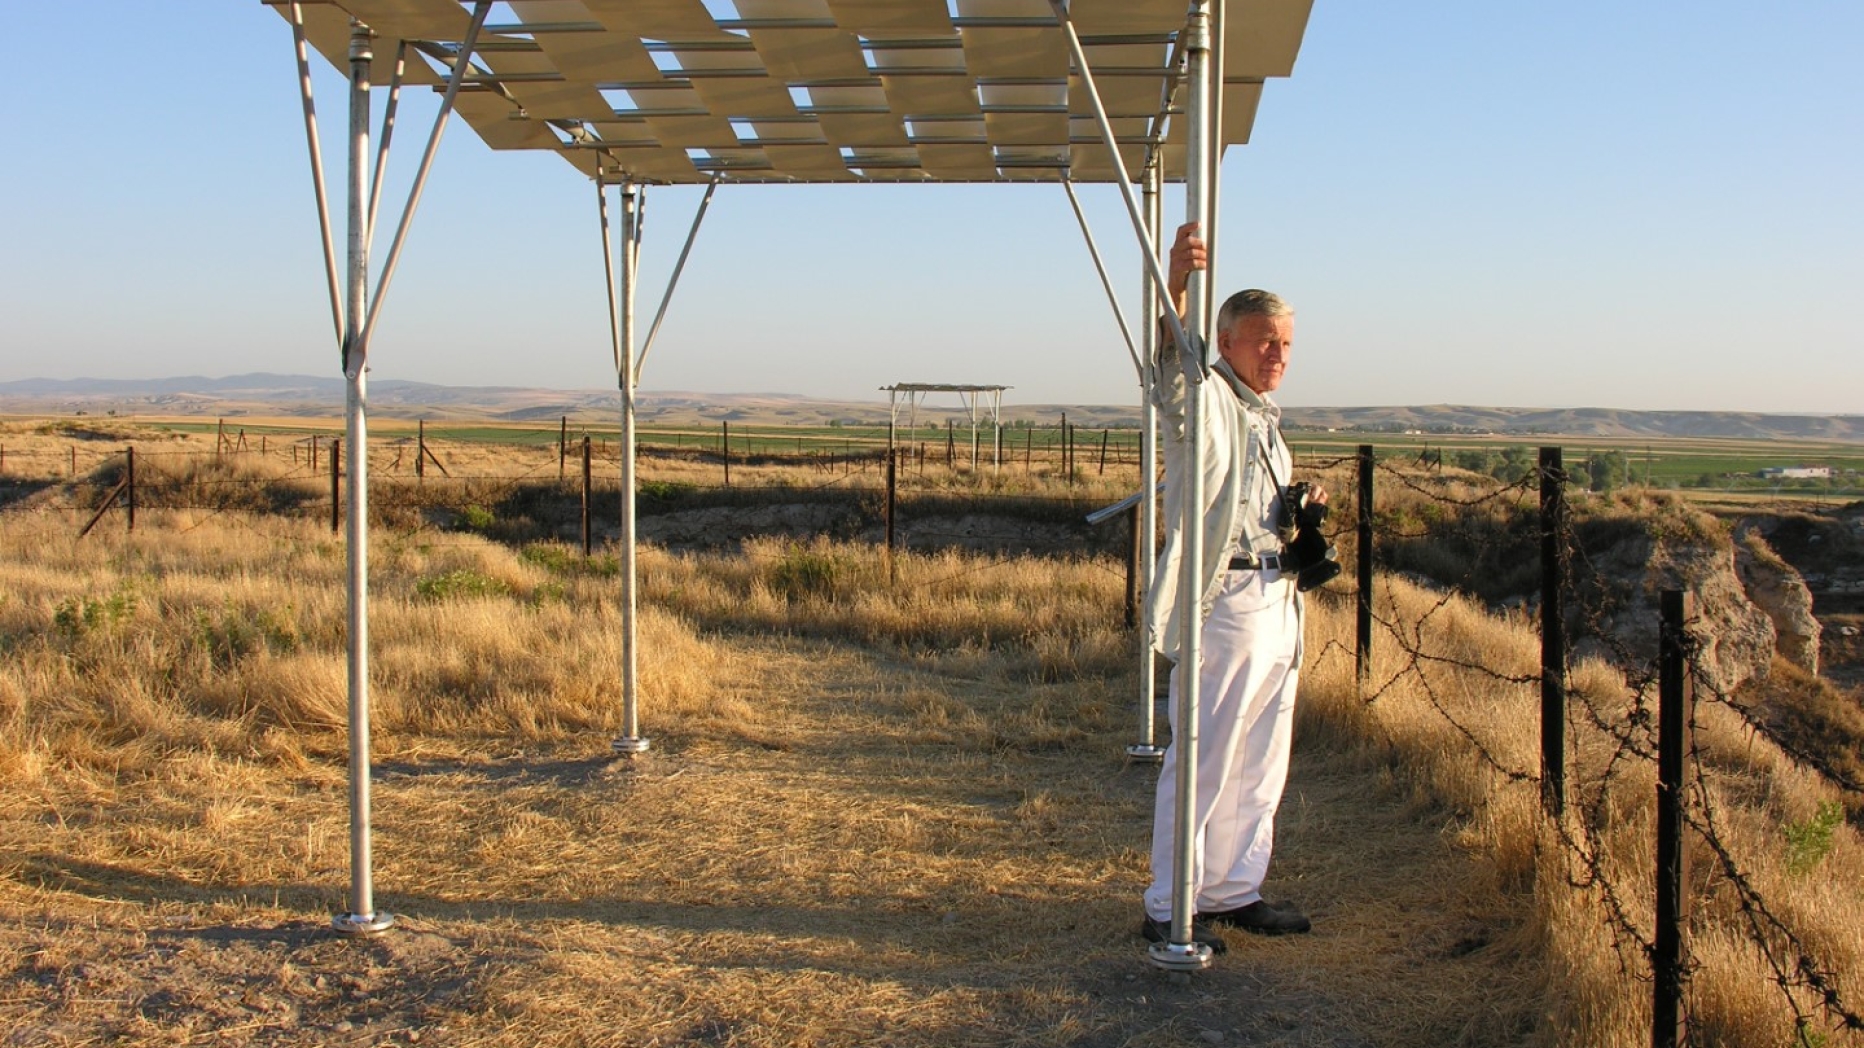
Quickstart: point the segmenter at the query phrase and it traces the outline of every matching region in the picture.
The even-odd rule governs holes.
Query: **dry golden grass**
[[[1620,759],[1617,737],[1588,727],[1583,702],[1617,730],[1632,731],[1634,698],[1621,674],[1599,663],[1581,663],[1570,674],[1569,813],[1563,832],[1538,814],[1538,768],[1538,684],[1517,684],[1432,661],[1410,662],[1411,649],[1521,677],[1535,673],[1539,645],[1532,634],[1467,603],[1420,590],[1401,579],[1382,579],[1380,615],[1393,623],[1422,624],[1401,643],[1386,633],[1375,641],[1372,703],[1346,702],[1344,686],[1308,689],[1309,712],[1350,733],[1381,739],[1402,777],[1454,812],[1457,843],[1479,856],[1504,890],[1534,889],[1538,938],[1549,959],[1546,1007],[1550,1030],[1565,1031],[1560,1043],[1625,1046],[1649,1043],[1649,965],[1634,941],[1650,941],[1654,925],[1654,761]],[[1830,823],[1826,846],[1798,851],[1791,839],[1845,800],[1830,784],[1786,759],[1727,707],[1704,701],[1694,716],[1702,778],[1691,787],[1696,827],[1712,829],[1733,866],[1728,867],[1700,832],[1691,834],[1692,892],[1696,902],[1688,933],[1692,977],[1687,1003],[1697,1044],[1735,1045],[1864,1043],[1855,1032],[1835,1032],[1838,1017],[1825,1012],[1791,967],[1806,956],[1854,1014],[1864,1000],[1864,933],[1850,916],[1864,903],[1864,853],[1851,826]],[[1778,921],[1757,934],[1731,880],[1734,870],[1746,878],[1760,907]],[[1350,636],[1350,603],[1327,601],[1317,625],[1322,636]],[[1799,986],[1790,996],[1777,985],[1773,963],[1785,964]],[[1338,651],[1320,672],[1351,674],[1350,659]],[[1622,906],[1628,932],[1608,915],[1606,889]],[[1767,942],[1773,961],[1756,945]]]
[[[1380,638],[1369,704],[1352,676],[1350,603],[1338,592],[1314,601],[1295,770],[1281,816],[1271,890],[1310,908],[1316,934],[1282,941],[1233,936],[1231,954],[1184,986],[1150,969],[1135,936],[1153,773],[1120,760],[1135,720],[1132,640],[1120,627],[1121,571],[1111,559],[881,554],[859,543],[754,541],[729,554],[643,550],[641,674],[648,755],[617,760],[606,749],[620,722],[618,585],[610,562],[551,545],[514,549],[468,533],[378,532],[371,554],[377,897],[403,924],[381,941],[346,943],[323,930],[347,889],[342,545],[319,523],[228,510],[151,513],[132,535],[102,530],[79,542],[67,514],[14,510],[0,518],[0,822],[0,1026],[27,1043],[177,1043],[535,1045],[1614,1045],[1646,1042],[1647,986],[1611,934],[1596,892],[1571,887],[1568,853],[1538,813],[1536,789],[1491,768],[1534,769],[1536,689],[1431,662],[1415,675],[1391,638]],[[1781,827],[1812,822],[1831,793],[1716,709],[1699,724],[1717,827],[1756,888],[1858,1005],[1860,847],[1843,824],[1811,867],[1793,860]],[[1704,1045],[1794,1044],[1792,1016],[1700,846],[1691,1010]],[[1381,615],[1415,624],[1427,650],[1513,674],[1533,674],[1538,652],[1526,625],[1382,579]],[[1614,773],[1600,863],[1648,935],[1651,775],[1639,764]],[[1605,666],[1584,665],[1573,682],[1609,718],[1626,713],[1624,682]],[[1609,750],[1579,732],[1573,777],[1583,801]]]

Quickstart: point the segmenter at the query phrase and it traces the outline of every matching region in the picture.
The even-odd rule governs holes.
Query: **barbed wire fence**
[[[1609,583],[1625,566],[1608,562],[1561,505],[1568,482],[1557,452],[1512,484],[1461,475],[1451,479],[1372,460],[1370,445],[1360,448],[1361,495],[1372,490],[1370,473],[1396,490],[1397,497],[1374,503],[1378,549],[1358,549],[1349,522],[1335,517],[1335,541],[1430,594],[1406,615],[1396,594],[1354,594],[1375,625],[1376,645],[1393,653],[1380,680],[1367,679],[1373,639],[1362,635],[1352,657],[1360,664],[1361,702],[1371,708],[1410,688],[1463,746],[1505,786],[1538,789],[1553,838],[1568,858],[1567,886],[1594,899],[1625,976],[1651,989],[1653,1045],[1691,1043],[1692,979],[1701,964],[1687,949],[1692,897],[1699,895],[1737,913],[1736,930],[1768,970],[1794,1023],[1793,1044],[1811,1048],[1837,1031],[1864,1032],[1864,1017],[1841,990],[1839,975],[1800,922],[1807,916],[1767,898],[1725,811],[1729,790],[1713,773],[1717,758],[1694,730],[1705,706],[1725,708],[1749,731],[1845,794],[1864,794],[1859,783],[1778,731],[1727,685],[1699,638],[1709,627],[1690,608],[1684,589],[1665,591],[1656,631],[1627,629],[1625,620],[1643,612]],[[1560,701],[1543,707],[1541,768],[1511,762],[1496,735],[1444,698],[1435,674],[1444,671],[1497,688],[1541,687]],[[1461,599],[1540,618],[1544,658],[1539,672],[1487,664],[1444,642],[1433,624]],[[1647,881],[1628,875],[1613,834],[1653,771],[1657,780],[1656,902],[1637,898]],[[1573,648],[1568,630],[1621,674],[1620,694],[1565,687]],[[1540,600],[1518,600],[1520,565],[1532,564],[1535,538],[1558,550],[1558,578]],[[1713,868],[1692,878],[1685,827]],[[1564,756],[1583,737],[1587,776],[1568,781],[1583,765]],[[1347,657],[1345,646],[1332,641],[1315,658]],[[1304,462],[1311,471],[1337,469],[1342,459]]]
[[[1093,433],[1085,444],[1071,427],[1055,429],[1039,447],[1031,428],[1017,455],[971,466],[955,452],[929,466],[923,443],[887,445],[868,436],[821,437],[809,444],[732,434],[725,425],[715,440],[661,439],[639,447],[642,462],[660,462],[673,479],[641,481],[635,497],[644,519],[681,510],[795,501],[842,505],[852,527],[887,530],[889,550],[907,546],[988,548],[992,538],[961,526],[966,514],[1005,514],[1077,522],[1104,486],[1128,475],[1138,485],[1138,449]],[[242,511],[329,519],[333,532],[339,527],[347,470],[341,438],[323,433],[278,440],[243,432],[217,435],[211,451],[74,443],[60,450],[11,448],[0,472],[0,504],[25,503],[41,512],[64,513],[86,533],[111,510],[121,510],[125,528],[134,530],[137,509],[203,514],[182,527],[189,530]],[[589,553],[598,530],[612,535],[619,515],[621,447],[586,434],[573,435],[565,428],[493,456],[475,442],[434,442],[419,434],[373,442],[369,457],[371,526],[433,541],[473,530],[508,539],[527,529],[544,538],[571,541],[580,534]],[[1016,474],[1038,475],[1049,490],[1019,489]],[[897,518],[904,498],[920,521],[909,527]],[[1057,477],[1065,484],[1079,493],[1054,494]],[[1099,458],[1083,466],[1083,448]]]

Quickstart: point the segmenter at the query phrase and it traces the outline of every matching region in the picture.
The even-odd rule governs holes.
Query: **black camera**
[[[1280,555],[1283,571],[1295,573],[1298,590],[1307,591],[1328,582],[1342,571],[1335,549],[1321,530],[1327,515],[1327,505],[1310,501],[1310,486],[1305,482],[1298,482],[1285,487],[1277,530],[1283,546]]]

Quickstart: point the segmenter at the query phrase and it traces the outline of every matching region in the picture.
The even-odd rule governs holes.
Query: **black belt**
[[[1234,571],[1259,570],[1273,570],[1278,571],[1282,569],[1282,562],[1279,554],[1271,553],[1260,554],[1244,553],[1234,557],[1229,561],[1228,569]]]

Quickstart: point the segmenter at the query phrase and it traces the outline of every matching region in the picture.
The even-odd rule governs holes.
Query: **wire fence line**
[[[1700,964],[1686,955],[1674,963],[1658,955],[1661,936],[1631,897],[1643,888],[1629,883],[1609,858],[1626,780],[1657,765],[1661,750],[1655,701],[1662,672],[1656,651],[1637,650],[1617,620],[1626,609],[1613,605],[1599,580],[1616,567],[1597,562],[1576,521],[1562,516],[1555,540],[1581,569],[1563,580],[1564,612],[1577,618],[1585,640],[1622,673],[1623,691],[1615,697],[1581,689],[1560,723],[1542,729],[1597,737],[1604,747],[1586,762],[1596,770],[1570,787],[1576,801],[1573,817],[1546,818],[1568,859],[1568,886],[1596,897],[1627,977],[1659,986],[1667,979],[1685,990],[1680,1006],[1685,1017],[1696,1003],[1687,991]],[[1722,817],[1709,769],[1713,761],[1692,729],[1688,751],[1689,787],[1681,818],[1713,858],[1717,876],[1684,889],[1731,894],[1751,948],[1763,957],[1796,1023],[1796,1045],[1822,1044],[1822,1028],[1864,1031],[1864,1017],[1840,992],[1837,974],[1777,906],[1766,900]],[[1378,704],[1407,681],[1416,685],[1426,705],[1480,762],[1508,785],[1545,789],[1548,770],[1517,766],[1498,756],[1497,746],[1439,695],[1431,670],[1445,670],[1510,687],[1544,683],[1544,675],[1496,667],[1432,644],[1430,623],[1459,598],[1481,593],[1476,579],[1416,580],[1441,591],[1433,601],[1402,619],[1397,598],[1388,594],[1372,617],[1382,645],[1397,652],[1397,669],[1361,690],[1366,705]],[[1733,696],[1707,662],[1702,643],[1686,645],[1687,673],[1694,684],[1684,716],[1692,727],[1703,704],[1728,708],[1751,731],[1843,792],[1860,793],[1859,785],[1767,724],[1752,707]],[[1407,500],[1432,506],[1515,515],[1525,511],[1521,501],[1545,475],[1539,471],[1510,484],[1493,481],[1490,490],[1471,493],[1381,463],[1377,476],[1391,480]],[[1522,553],[1520,528],[1464,529],[1468,569]],[[1376,532],[1383,545],[1442,534],[1442,527],[1395,529],[1381,525]],[[1675,1031],[1657,1031],[1653,1044],[1680,1044]],[[1317,657],[1345,656],[1347,648],[1332,641]],[[1558,653],[1560,667],[1570,664],[1571,644]],[[1703,631],[1706,623],[1690,622],[1687,631]],[[1459,477],[1458,486],[1480,483]],[[1335,538],[1350,537],[1342,525]]]
[[[1437,589],[1422,611],[1406,615],[1392,593],[1371,605],[1380,645],[1397,653],[1396,668],[1362,690],[1361,701],[1370,707],[1414,683],[1428,708],[1507,786],[1547,790],[1547,769],[1518,765],[1440,693],[1439,673],[1513,689],[1546,684],[1546,674],[1493,665],[1433,641],[1436,625],[1462,597],[1481,594],[1491,565],[1518,563],[1534,530],[1550,526],[1529,500],[1549,474],[1542,468],[1509,483],[1477,475],[1423,475],[1370,457],[1303,458],[1302,470],[1323,475],[1367,462],[1398,496],[1372,505],[1376,549],[1357,550],[1352,522],[1361,510],[1345,495],[1330,518],[1330,541]],[[1634,897],[1644,886],[1627,882],[1612,860],[1612,834],[1626,781],[1646,774],[1660,759],[1658,653],[1640,648],[1618,621],[1625,610],[1599,582],[1617,571],[1583,535],[1581,522],[1562,513],[1552,536],[1576,570],[1562,579],[1562,613],[1572,615],[1586,643],[1622,673],[1623,687],[1616,695],[1585,689],[1570,693],[1561,722],[1542,729],[1597,742],[1588,778],[1571,781],[1572,815],[1546,820],[1567,859],[1567,885],[1596,898],[1625,972],[1643,984],[1661,981],[1658,935]],[[244,509],[312,515],[333,512],[342,468],[327,440],[314,460],[307,447],[135,452],[131,504],[206,514],[181,526],[189,531],[213,520],[245,524]],[[1713,890],[1727,895],[1805,1037],[1820,1026],[1864,1032],[1864,1015],[1840,993],[1837,974],[1779,907],[1765,898],[1730,832],[1702,743],[1691,742],[1684,821],[1714,860]],[[543,447],[537,460],[501,470],[461,467],[441,478],[417,477],[371,454],[371,469],[384,468],[394,483],[371,485],[371,503],[399,538],[440,545],[483,541],[461,533],[457,520],[477,507],[541,500],[570,504],[584,483],[562,449]],[[848,457],[825,469],[842,472],[816,484],[676,481],[644,483],[635,497],[648,512],[770,498],[797,499],[833,494],[872,517],[859,503],[886,495],[885,451]],[[123,480],[125,451],[86,449],[88,454],[9,451],[6,481],[15,488],[9,499],[76,515],[110,509],[103,499]],[[1704,705],[1726,708],[1750,730],[1842,791],[1864,795],[1864,786],[1772,728],[1752,706],[1729,692],[1697,643],[1685,652],[1693,686],[1686,718],[1693,726]],[[1105,499],[1031,491],[1015,493],[923,483],[908,487],[909,497],[979,513],[1035,507],[1054,520],[1076,518]],[[1461,545],[1448,578],[1423,579],[1392,554],[1397,544],[1439,542],[1450,528]],[[1018,555],[1008,554],[914,585],[931,587],[1010,565]],[[931,545],[962,545],[976,536],[929,525],[913,533]],[[822,456],[765,453],[763,463],[823,470]],[[1699,964],[1686,960],[1668,975],[1687,989]],[[1331,639],[1313,658],[1345,657],[1349,648]],[[1559,666],[1570,665],[1572,644],[1557,652]],[[619,485],[597,489],[619,500]],[[968,481],[990,476],[983,466]],[[55,477],[61,464],[73,475]]]
[[[761,455],[762,468],[707,476],[680,468],[693,452],[644,453],[643,460],[671,465],[638,482],[635,497],[641,536],[680,547],[740,544],[752,534],[717,523],[718,511],[803,506],[793,526],[776,529],[802,539],[829,514],[831,532],[851,538],[885,529],[891,548],[1032,551],[1014,540],[1015,527],[956,526],[966,515],[1038,523],[1057,528],[1037,545],[1062,551],[1080,544],[1103,554],[1118,551],[1117,536],[1085,527],[1084,515],[1106,501],[1108,485],[1122,485],[1116,476],[1069,493],[1007,481],[994,469],[935,471],[923,480],[885,468],[885,451],[846,460],[821,476],[814,453]],[[78,477],[0,483],[0,507],[23,504],[39,512],[64,513],[82,534],[115,509],[132,531],[137,510],[198,515],[173,524],[186,532],[245,511],[326,520],[338,532],[349,479],[341,441],[320,441],[316,458],[301,453],[278,443],[260,447],[149,451],[137,446],[97,455]],[[450,462],[445,476],[384,469],[393,462],[378,448],[370,454],[370,526],[429,545],[471,542],[468,532],[505,541],[584,541],[586,554],[619,536],[621,509],[618,456],[607,477],[582,466],[600,462],[594,441],[575,445],[574,463],[547,447],[492,459],[450,447],[427,461]],[[56,462],[63,458],[42,452],[39,458]]]

